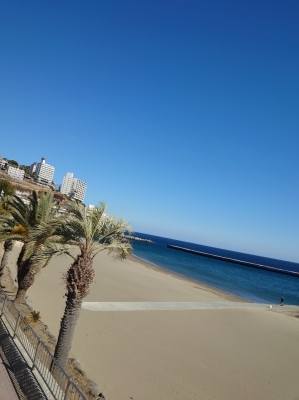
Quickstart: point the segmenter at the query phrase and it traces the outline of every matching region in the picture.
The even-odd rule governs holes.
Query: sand
[[[299,399],[299,319],[269,311],[245,309],[165,311],[132,311],[96,312],[82,309],[73,343],[71,356],[78,359],[89,378],[96,382],[109,400],[132,399],[136,400],[159,399],[163,400],[202,399]],[[94,263],[96,279],[85,302],[149,302],[208,301],[212,302],[241,300],[233,296],[166,272],[132,257],[124,263],[117,261],[101,253]],[[34,309],[41,312],[42,318],[53,334],[57,336],[65,302],[62,275],[71,263],[71,258],[53,259],[37,278],[35,283],[28,293]],[[14,269],[17,253],[16,248],[10,258],[9,266]]]

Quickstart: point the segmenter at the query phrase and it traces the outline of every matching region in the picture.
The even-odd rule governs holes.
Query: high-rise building
[[[60,191],[63,194],[67,194],[65,195],[70,196],[72,192],[73,174],[68,172],[64,178],[63,179],[63,180]]]
[[[40,163],[37,164],[35,172],[35,176],[34,180],[39,183],[46,185],[51,185],[52,183],[54,172],[54,167],[48,164],[46,164],[46,159],[42,158]]]
[[[38,165],[37,161],[36,163],[35,161],[32,165],[31,163],[30,170],[31,173],[35,173]]]
[[[73,173],[68,172],[64,178],[62,184],[60,192],[67,195],[67,196],[71,198],[76,199],[82,202],[84,199],[87,186],[88,185],[84,182],[78,179],[73,177]]]

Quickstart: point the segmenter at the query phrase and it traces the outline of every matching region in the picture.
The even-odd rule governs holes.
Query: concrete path
[[[0,399],[7,400],[19,400],[19,397],[16,392],[8,373],[6,368],[1,357],[0,358]]]
[[[229,302],[83,302],[82,307],[87,310],[94,311],[146,311],[157,310],[161,311],[180,310],[194,310],[217,309],[238,309],[242,308],[247,309],[257,309],[264,310],[269,309],[269,304],[255,303]],[[280,307],[276,305],[272,307],[274,308]]]

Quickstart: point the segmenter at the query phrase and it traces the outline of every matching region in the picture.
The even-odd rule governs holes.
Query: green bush
[[[0,179],[0,194],[7,196],[8,195],[14,195],[15,193],[15,189],[13,185],[9,181],[4,179]]]

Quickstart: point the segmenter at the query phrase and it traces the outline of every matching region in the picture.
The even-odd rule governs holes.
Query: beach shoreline
[[[241,297],[225,291],[209,285],[200,281],[190,278],[157,265],[151,262],[141,258],[134,254],[127,255],[127,259],[135,263],[143,266],[158,273],[164,274],[166,276],[170,276],[174,278],[194,285],[201,290],[209,292],[214,294],[225,300],[230,301],[242,302],[246,302],[250,303],[251,301]],[[22,245],[22,242],[15,242],[14,247],[14,252],[19,252]],[[17,278],[16,277],[16,270],[14,267],[12,270],[13,279]]]
[[[162,267],[141,258],[134,254],[128,255],[128,260],[144,265],[147,268],[149,268],[157,272],[168,275],[186,282],[197,285],[201,290],[211,292],[228,301],[245,302],[251,303],[251,301],[223,290],[217,288],[202,282],[185,276],[174,272]]]
[[[240,302],[240,298],[232,296],[160,268],[131,255],[126,262],[116,261],[103,252],[94,260],[95,280],[84,302],[210,302],[225,302],[231,305],[230,309],[119,311],[107,312],[82,309],[76,329],[70,356],[79,361],[87,376],[94,381],[109,400],[148,400],[155,398],[163,400],[202,399],[234,400],[259,398],[295,400],[299,389],[296,372],[299,367],[299,319],[268,311],[233,308],[234,302]],[[57,337],[66,299],[62,276],[71,264],[71,257],[53,258],[49,265],[36,277],[36,281],[28,292],[32,307],[41,313],[42,319],[52,334]],[[19,250],[16,246],[9,260],[9,267],[13,271]]]

